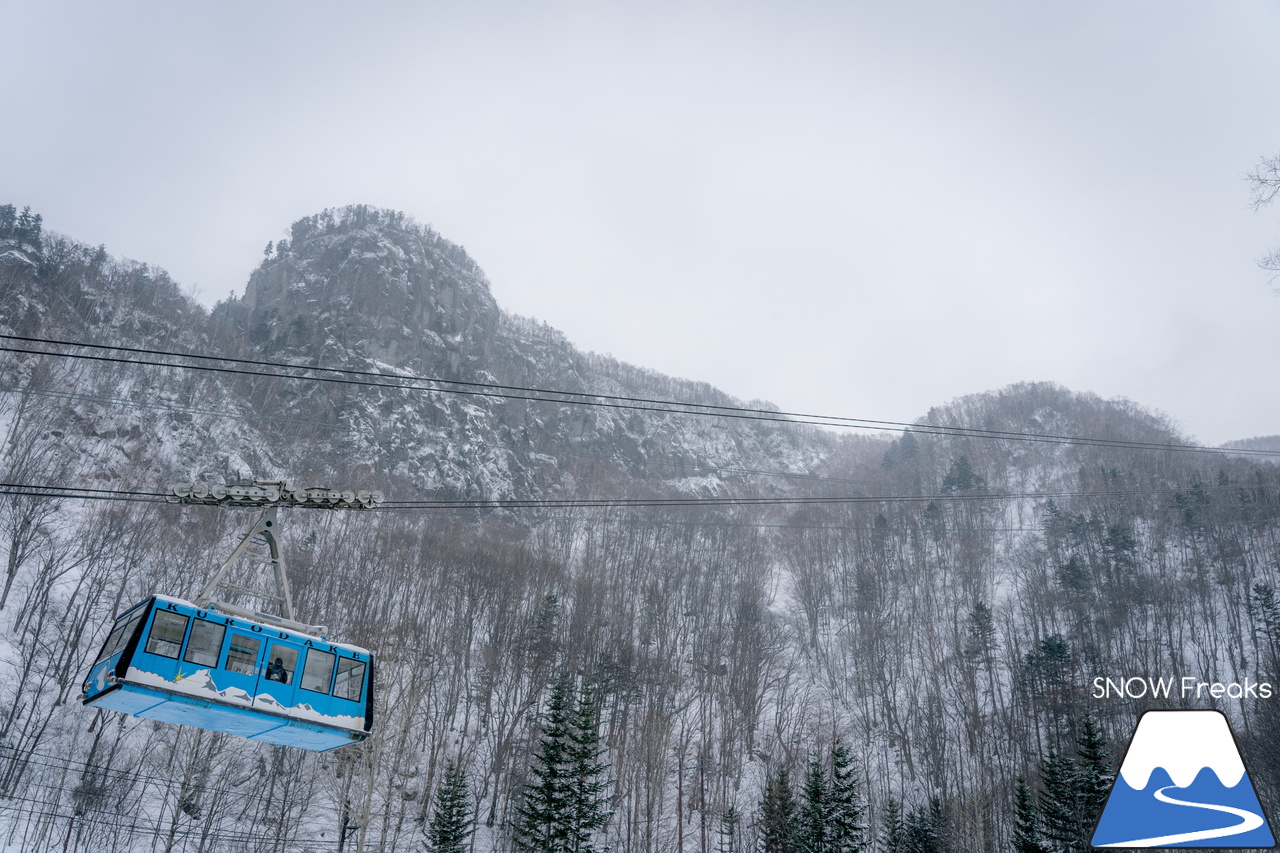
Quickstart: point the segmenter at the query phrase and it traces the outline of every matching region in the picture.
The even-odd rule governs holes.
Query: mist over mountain
[[[1224,448],[1248,450],[1258,450],[1274,452],[1280,452],[1280,435],[1271,435],[1230,441],[1223,444]]]
[[[1016,826],[1015,780],[1025,778],[1044,805],[1072,801],[1080,824],[1090,820],[1046,757],[1075,759],[1077,744],[1096,721],[1113,774],[1137,713],[1155,700],[1092,698],[1095,676],[1191,675],[1213,681],[1280,680],[1280,470],[1265,456],[1192,451],[1167,418],[1137,405],[1036,381],[957,398],[893,433],[827,429],[723,408],[775,409],[579,349],[548,325],[503,311],[478,264],[460,247],[401,213],[354,205],[301,219],[267,251],[243,293],[204,311],[165,272],[46,231],[30,214],[0,220],[0,333],[132,351],[4,339],[0,418],[5,446],[0,531],[6,578],[0,601],[0,701],[15,710],[0,723],[0,830],[26,849],[136,850],[184,838],[189,850],[241,850],[243,826],[281,850],[330,848],[424,850],[434,795],[450,762],[467,772],[478,821],[475,850],[509,850],[550,686],[566,674],[597,686],[614,814],[597,839],[618,851],[750,849],[762,830],[761,796],[785,769],[796,787],[839,739],[855,755],[868,844],[879,850],[898,819],[903,853],[1004,848]],[[191,598],[253,520],[244,511],[132,501],[178,482],[237,483],[256,478],[385,491],[393,501],[542,500],[540,506],[283,513],[284,539],[298,610],[378,654],[378,726],[370,743],[318,756],[80,709],[75,692],[115,613],[155,592]],[[1212,700],[1240,725],[1262,803],[1274,802],[1280,770],[1270,703]],[[113,500],[78,500],[38,486],[75,486]],[[722,503],[637,507],[624,501],[714,499]],[[1234,443],[1240,451],[1274,449],[1267,438]],[[159,351],[232,359],[218,362],[156,356]]]

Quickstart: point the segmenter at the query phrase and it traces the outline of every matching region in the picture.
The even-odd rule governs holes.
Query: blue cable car
[[[221,489],[221,495],[182,484],[173,490],[180,502],[248,506],[268,504],[255,524],[193,602],[157,594],[118,616],[81,689],[84,706],[119,711],[141,717],[237,735],[266,743],[323,751],[361,741],[371,734],[373,722],[373,657],[367,649],[327,640],[325,628],[294,622],[291,596],[276,534],[276,510],[279,505],[305,506],[315,502],[316,496],[342,498],[345,494],[323,489],[294,491],[288,482],[257,481],[253,487]],[[266,546],[275,577],[276,595],[223,582],[229,568],[252,545]],[[217,588],[275,603],[279,616],[213,598]],[[354,498],[345,505],[358,506]]]
[[[140,717],[233,734],[266,743],[324,751],[365,739],[372,730],[372,656],[364,649],[206,608],[178,599],[155,595],[118,617],[84,684],[82,700],[86,706],[125,712]]]

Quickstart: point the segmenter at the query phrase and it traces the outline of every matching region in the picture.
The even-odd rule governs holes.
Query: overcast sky
[[[1205,443],[1280,432],[1280,298],[1254,261],[1280,241],[1280,207],[1253,213],[1245,176],[1263,155],[1280,152],[1280,6],[1273,2],[998,2],[754,3],[94,2],[0,1],[0,50],[6,74],[0,130],[0,202],[32,207],[52,230],[165,269],[207,305],[243,289],[267,242],[285,235],[291,221],[333,206],[359,202],[402,210],[465,247],[487,273],[502,307],[549,322],[579,346],[795,411],[907,421],[952,398],[1025,380],[1047,380],[1160,409]]]

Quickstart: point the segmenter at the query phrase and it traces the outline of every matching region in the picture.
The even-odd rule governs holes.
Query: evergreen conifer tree
[[[903,836],[903,849],[908,853],[941,853],[946,848],[947,832],[947,819],[941,798],[935,795],[931,797],[927,805],[916,808],[906,817]]]
[[[567,828],[569,824],[568,790],[569,786],[569,682],[562,679],[554,684],[541,727],[541,740],[534,754],[530,772],[533,781],[526,785],[522,803],[517,807],[514,840],[516,850],[531,853],[558,853],[569,850]]]
[[[599,740],[599,710],[592,687],[584,683],[568,732],[569,785],[568,790],[568,849],[574,853],[595,853],[591,838],[604,827],[613,813],[607,809],[609,799],[607,792],[610,782],[604,777],[609,765],[600,760],[606,750]]]
[[[1040,819],[1039,823],[1040,839],[1044,847],[1052,853],[1085,853],[1089,848],[1089,837],[1108,796],[1113,777],[1110,771],[1106,741],[1091,714],[1086,714],[1080,721],[1075,759],[1059,754],[1052,748],[1041,763]]]
[[[1104,806],[1114,780],[1110,767],[1106,740],[1091,714],[1085,714],[1081,722],[1080,733],[1077,739],[1077,785],[1079,794],[1082,823],[1086,833],[1090,833]]]
[[[985,486],[985,481],[973,469],[967,457],[961,454],[952,464],[944,478],[941,489],[943,494],[966,493]]]
[[[978,601],[970,613],[966,630],[966,641],[962,652],[966,659],[975,664],[989,660],[994,651],[996,643],[996,631],[992,611],[982,601]]]
[[[830,828],[832,814],[831,791],[825,771],[820,761],[815,758],[811,762],[804,789],[804,799],[800,805],[797,836],[798,846],[801,853],[830,853]]]
[[[605,751],[599,740],[597,708],[591,688],[584,686],[578,700],[574,702],[572,681],[568,678],[557,681],[552,690],[541,728],[541,739],[530,769],[532,780],[526,787],[523,800],[516,810],[514,841],[516,850],[528,853],[595,853],[594,838],[609,820],[606,772],[609,765],[599,759]]]
[[[903,816],[900,802],[891,796],[886,803],[884,817],[879,838],[881,850],[885,853],[906,853],[906,826]]]
[[[1051,851],[1082,850],[1076,771],[1071,759],[1051,748],[1041,763],[1041,775],[1042,789],[1040,795],[1041,832]]]
[[[31,214],[29,206],[24,208],[18,216],[15,229],[15,236],[22,242],[29,244],[39,251],[42,247],[42,216],[38,214]]]
[[[1033,799],[1024,779],[1019,776],[1015,790],[1014,819],[1012,842],[1015,853],[1049,853],[1040,839],[1037,813]]]
[[[763,853],[799,853],[797,825],[796,804],[790,785],[789,775],[784,767],[768,780],[761,802],[761,841]]]
[[[738,842],[738,836],[739,816],[734,806],[730,805],[720,816],[718,831],[718,840],[716,853],[741,853]]]
[[[436,793],[434,811],[427,835],[429,853],[463,853],[475,824],[469,800],[469,787],[465,774],[456,764],[450,763],[445,770],[443,779]]]
[[[838,738],[832,748],[831,758],[832,763],[829,798],[829,812],[827,841],[830,853],[861,853],[868,845],[864,821],[865,807],[862,803],[852,757],[842,742]]]

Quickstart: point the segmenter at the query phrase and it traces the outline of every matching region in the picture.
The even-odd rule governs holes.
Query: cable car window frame
[[[299,684],[302,688],[313,692],[329,694],[333,685],[335,666],[337,655],[333,653],[313,648],[308,648],[303,662],[302,673]],[[313,672],[312,660],[322,662],[327,656],[328,660],[327,664],[321,663],[322,669]],[[318,686],[308,686],[313,684]]]
[[[277,657],[282,659],[282,664],[286,677],[284,681],[277,681],[264,674],[263,682],[270,682],[287,686],[295,686],[296,680],[298,657],[298,649],[294,646],[274,641],[269,644],[268,653],[265,659],[268,668],[272,665]]]
[[[216,669],[221,658],[222,645],[226,637],[226,625],[197,617],[191,625],[190,633],[182,659],[185,662]],[[205,639],[208,631],[217,632],[207,636],[216,636],[216,642],[212,643],[211,648],[207,643],[203,649],[197,649],[198,632],[201,636],[200,639]],[[203,654],[203,659],[194,659],[193,654]]]
[[[254,675],[258,670],[263,640],[260,638],[233,631],[228,648],[225,669],[230,672],[242,675]],[[237,650],[237,641],[248,641],[254,644],[252,655],[246,656]],[[240,668],[240,666],[247,666],[247,668]]]
[[[332,693],[335,697],[349,701],[360,702],[362,697],[367,668],[366,662],[346,657],[339,657]],[[358,670],[359,676],[342,678],[343,674],[348,674]],[[354,696],[349,695],[354,684]]]
[[[94,666],[115,655],[124,649],[138,625],[146,615],[148,611],[145,607],[135,608],[138,612],[131,614],[126,614],[116,623],[104,644],[101,652],[95,661]]]
[[[157,610],[149,631],[144,651],[149,654],[153,654],[175,660],[179,659],[186,633],[191,617],[183,614],[167,610]],[[182,626],[176,642],[158,633],[163,621],[167,622],[170,620],[181,620],[180,624],[176,621],[162,627],[174,627],[178,624]],[[172,655],[165,651],[160,651],[161,644],[173,645]]]

